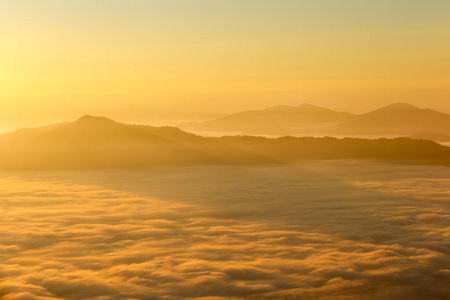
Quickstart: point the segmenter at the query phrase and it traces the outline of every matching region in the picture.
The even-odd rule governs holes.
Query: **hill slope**
[[[334,133],[343,134],[392,134],[407,135],[416,134],[421,132],[450,133],[450,115],[429,109],[423,109],[407,104],[395,103],[371,112],[357,116],[351,120],[342,123],[336,126],[333,130]]]
[[[446,134],[438,133],[419,133],[413,135],[407,136],[407,138],[412,139],[427,140],[436,142],[441,143],[450,142],[450,135]]]
[[[279,135],[306,133],[321,132],[325,127],[351,120],[354,116],[351,114],[343,112],[336,112],[328,109],[307,104],[302,104],[297,107],[281,105],[262,110],[246,111],[233,114],[214,120],[194,124],[192,123],[183,127],[189,130],[197,130],[206,132],[210,131],[242,133],[247,134],[281,134]]]
[[[442,146],[430,141],[405,139],[407,138],[370,140],[361,139],[313,138],[303,138],[285,137],[273,139],[260,137],[242,136],[211,138],[194,135],[173,127],[157,127],[121,124],[107,118],[86,116],[74,122],[54,125],[41,128],[22,130],[0,136],[0,169],[30,170],[99,168],[143,168],[158,165],[235,164],[295,163],[314,160],[345,159],[358,159],[384,161],[401,163],[450,165],[450,148]]]

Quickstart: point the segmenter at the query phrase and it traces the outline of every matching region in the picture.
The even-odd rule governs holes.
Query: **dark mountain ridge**
[[[450,142],[450,135],[446,134],[436,133],[419,133],[413,135],[407,136],[407,138],[412,139],[427,140],[437,142],[439,143]]]
[[[77,169],[96,168],[143,168],[160,165],[188,165],[209,164],[224,165],[294,163],[319,160],[358,159],[400,163],[450,165],[450,148],[428,141],[403,138],[370,140],[350,138],[341,139],[328,137],[324,138],[305,137],[301,138],[290,137],[270,138],[247,136],[204,137],[185,132],[175,127],[159,127],[123,124],[104,117],[85,116],[73,122],[32,129],[21,130],[0,136],[0,169],[21,170]]]

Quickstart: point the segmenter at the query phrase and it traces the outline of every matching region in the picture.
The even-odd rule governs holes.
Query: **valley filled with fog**
[[[437,166],[414,166],[346,161],[320,162],[289,165],[155,167],[144,170],[98,170],[27,172],[0,172],[1,215],[0,226],[0,286],[7,299],[227,299],[235,298],[258,299],[447,299],[450,293],[450,168]]]

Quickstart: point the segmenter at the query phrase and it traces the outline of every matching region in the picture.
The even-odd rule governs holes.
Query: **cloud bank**
[[[0,285],[7,300],[45,299],[349,299],[449,299],[450,292],[450,170],[444,168],[340,163],[295,166],[160,168],[147,171],[96,171],[1,174],[0,185]]]

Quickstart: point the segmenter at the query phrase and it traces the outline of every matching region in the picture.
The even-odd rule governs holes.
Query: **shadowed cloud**
[[[3,174],[0,190],[2,200],[1,241],[0,245],[2,282],[9,299],[134,299],[186,299],[203,297],[265,299],[326,299],[331,296],[344,299],[444,299],[449,296],[450,266],[449,229],[450,225],[448,179],[448,169],[436,167],[414,167],[351,163],[294,166],[158,168],[137,172],[115,171],[20,173],[16,177]],[[334,174],[339,174],[341,180],[336,180]],[[364,173],[370,167],[372,172]]]

